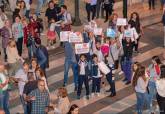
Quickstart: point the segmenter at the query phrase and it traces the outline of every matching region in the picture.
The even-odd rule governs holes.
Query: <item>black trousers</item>
[[[139,44],[140,36],[137,40],[137,43],[134,43],[135,52],[136,51],[138,51]]]
[[[23,55],[22,54],[22,49],[23,41],[23,37],[20,38],[19,37],[16,43],[19,56]]]
[[[113,6],[110,4],[104,4],[105,12],[106,12],[106,16],[105,20],[108,20],[109,16],[112,15],[113,10]]]
[[[86,91],[86,95],[89,95],[89,89],[88,76],[84,75],[79,75],[78,80],[78,87],[77,96],[80,96],[81,94],[81,92],[83,84],[84,83]]]
[[[149,0],[148,3],[149,3],[149,7],[150,9],[153,8],[154,10],[155,6],[155,0]]]
[[[7,57],[6,48],[3,48],[4,53],[4,57],[5,63],[7,61]]]
[[[160,114],[165,114],[165,97],[161,97],[158,93],[156,96],[157,97],[157,101],[159,106],[160,112]]]
[[[91,6],[89,3],[86,3],[86,9],[87,15],[87,19],[90,23],[90,18]]]
[[[96,5],[91,5],[92,18],[92,21],[96,16]]]

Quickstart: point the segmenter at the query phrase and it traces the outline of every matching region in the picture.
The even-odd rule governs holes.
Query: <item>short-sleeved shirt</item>
[[[0,73],[0,84],[2,84],[6,82],[6,76],[2,73]],[[0,88],[0,92],[4,91],[8,89],[8,84],[6,84],[1,90]]]
[[[47,90],[46,90],[42,92],[38,89],[36,89],[32,91],[29,95],[29,96],[34,97],[36,98],[34,99],[36,100],[32,101],[32,107],[31,114],[46,114],[45,109],[49,104],[50,102],[49,94]]]

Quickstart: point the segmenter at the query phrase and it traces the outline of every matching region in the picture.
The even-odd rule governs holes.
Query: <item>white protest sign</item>
[[[79,43],[82,42],[82,34],[79,32],[77,32],[73,33],[75,32],[70,32],[69,37],[69,42],[75,43]]]
[[[102,35],[102,33],[103,29],[101,28],[94,28],[94,35]]]
[[[124,33],[124,37],[132,38],[133,37],[132,30],[130,28],[129,30],[125,30]]]
[[[118,18],[117,21],[116,25],[119,26],[123,26],[127,25],[127,22],[126,18]]]
[[[102,73],[103,72],[106,76],[110,71],[110,70],[104,62],[100,62],[99,61],[98,66]]]
[[[61,31],[60,34],[60,41],[63,42],[70,40],[69,39],[69,35],[70,31]]]
[[[83,43],[79,44],[75,44],[75,53],[78,54],[82,54],[90,52],[89,51],[89,43]]]
[[[115,38],[116,37],[116,33],[113,29],[109,28],[107,30],[107,35],[106,33],[107,37]]]

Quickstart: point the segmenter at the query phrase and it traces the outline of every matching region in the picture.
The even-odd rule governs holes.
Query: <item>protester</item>
[[[31,114],[31,103],[32,102],[28,101],[28,96],[33,90],[37,89],[37,80],[34,80],[34,76],[33,72],[28,72],[27,77],[28,75],[28,82],[25,84],[23,92],[23,96],[26,102],[27,110],[26,114],[27,112],[27,114]]]
[[[9,40],[9,38],[12,38],[12,34],[10,22],[11,21],[7,20],[5,21],[5,25],[1,30],[0,28],[0,32],[2,39],[2,46],[4,53],[4,59],[6,63],[7,61],[7,55],[6,51]]]
[[[7,78],[4,74],[3,71],[4,73],[5,67],[3,63],[0,63],[0,108],[2,108],[4,110],[5,114],[10,114],[9,109],[9,94],[8,89],[9,85],[8,84],[9,80]]]
[[[49,66],[49,61],[48,52],[45,46],[41,45],[41,39],[37,38],[35,40],[35,44],[37,48],[36,51],[35,55],[36,53],[35,57],[36,55],[37,61],[40,67],[43,71],[46,77],[46,68],[50,67]]]
[[[7,61],[9,65],[9,76],[14,76],[17,71],[19,68],[19,63],[21,59],[22,61],[22,59],[18,54],[18,53],[15,41],[14,39],[10,39],[8,44],[7,47],[6,52],[8,59],[7,57]]]
[[[160,76],[160,68],[161,62],[158,56],[153,56],[152,58],[152,62],[149,66],[147,70],[147,72],[150,78],[149,81],[148,85],[149,97],[151,109],[150,108],[151,112],[155,112],[153,110],[153,102],[155,98],[156,100],[156,92],[157,94],[156,87],[156,81]]]
[[[30,71],[33,72],[34,79],[37,80],[36,71],[37,68],[38,70],[39,66],[37,62],[37,58],[32,58],[31,60]]]
[[[115,1],[113,0],[104,0],[104,6],[106,14],[106,17],[104,22],[107,22],[108,21],[108,17],[111,16],[111,15],[113,11],[113,6]]]
[[[95,54],[93,54],[92,60],[93,58],[92,69],[92,92],[91,96],[93,97],[95,94],[96,92],[97,96],[100,96],[101,80],[102,75],[100,70],[98,66],[98,62],[101,62],[98,60],[98,56]]]
[[[16,16],[15,19],[15,23],[13,23],[12,27],[12,31],[14,38],[16,42],[18,53],[20,57],[22,55],[22,51],[23,39],[23,26],[21,22],[21,17],[20,16]]]
[[[19,90],[20,100],[22,104],[24,110],[24,114],[27,114],[27,107],[26,102],[23,96],[23,93],[24,87],[28,80],[28,75],[27,77],[29,70],[29,64],[26,62],[23,63],[23,68],[20,69],[16,72],[15,77],[16,78],[18,82],[18,86]]]
[[[162,65],[160,68],[161,73],[160,74],[160,80],[159,78],[156,82],[156,84],[157,96],[156,94],[158,104],[159,106],[160,114],[164,114],[165,112],[165,90],[164,92],[165,88],[165,85],[164,87],[165,83],[165,65]]]
[[[145,68],[144,66],[140,66],[135,73],[134,77],[133,78],[133,83],[132,83],[136,93],[137,102],[136,106],[136,110],[138,114],[142,114],[143,112],[144,105],[146,102],[148,111],[150,107],[149,105],[149,101],[147,91],[148,80],[145,74]]]
[[[77,95],[77,99],[80,99],[81,91],[83,84],[84,83],[86,90],[86,98],[89,99],[89,85],[88,80],[89,82],[88,77],[88,72],[89,74],[88,65],[88,61],[87,63],[85,55],[81,54],[83,55],[80,55],[80,59],[78,63],[79,66],[78,67],[79,74],[78,81],[78,88]]]
[[[135,44],[134,42],[135,52],[139,53],[137,52],[139,52],[138,47],[139,49],[139,41],[141,37],[143,34],[143,30],[140,22],[139,15],[137,12],[133,12],[131,15],[129,22],[128,22],[131,26],[131,28],[135,28],[136,29],[136,33],[137,32],[139,37],[137,38]]]

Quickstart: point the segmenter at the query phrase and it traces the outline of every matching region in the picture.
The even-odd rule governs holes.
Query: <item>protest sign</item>
[[[99,61],[98,66],[102,73],[106,74],[105,75],[109,73],[110,71],[110,70],[104,62],[100,62]]]
[[[117,20],[117,24],[115,25],[119,26],[123,26],[127,25],[127,21],[126,18],[118,18]]]
[[[61,31],[60,34],[60,41],[63,42],[70,40],[69,39],[69,35],[70,31]]]
[[[70,32],[69,37],[69,42],[76,43],[78,43],[82,42],[83,38],[82,39],[82,34],[79,32],[77,32],[73,33],[75,32]]]
[[[116,37],[116,33],[113,29],[109,28],[107,30],[107,35],[106,33],[107,37],[115,38]]]
[[[83,43],[79,44],[75,44],[75,53],[78,54],[82,54],[90,52],[89,51],[89,43]]]
[[[94,28],[94,35],[102,35],[102,33],[103,29],[101,28]]]

